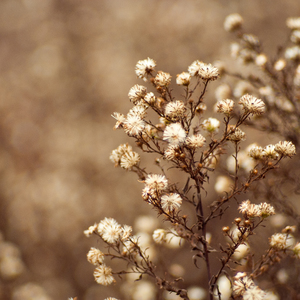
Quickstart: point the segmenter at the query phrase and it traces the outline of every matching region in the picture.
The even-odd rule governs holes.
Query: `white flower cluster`
[[[121,144],[117,149],[113,150],[109,158],[115,165],[116,166],[120,165],[123,168],[128,170],[139,163],[140,159],[140,155],[138,153],[134,152],[131,146],[127,144]]]
[[[253,146],[249,151],[249,156],[257,160],[262,159],[271,159],[276,160],[280,157],[291,157],[295,155],[296,155],[296,150],[295,146],[292,142],[288,141],[281,141],[274,145],[268,145],[263,148],[259,146]]]
[[[266,293],[257,286],[255,284],[253,280],[244,272],[238,272],[234,278],[235,279],[233,283],[233,292],[234,296],[241,296],[246,300],[250,300],[254,299],[259,300],[263,300],[265,296]]]
[[[239,207],[239,211],[245,215],[249,218],[258,217],[265,218],[267,217],[275,214],[275,210],[274,207],[267,203],[260,203],[259,205],[255,204],[251,204],[249,200],[246,200],[241,203]]]

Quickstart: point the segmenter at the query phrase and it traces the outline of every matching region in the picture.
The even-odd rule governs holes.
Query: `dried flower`
[[[254,146],[250,148],[248,154],[251,157],[257,160],[261,159],[262,157],[263,152],[263,148],[259,146],[253,145]]]
[[[263,101],[260,99],[255,98],[255,97],[248,94],[246,94],[240,98],[239,104],[241,104],[242,105],[245,112],[246,113],[250,113],[254,115],[258,115],[264,113],[265,109],[265,105]]]
[[[237,276],[239,276],[234,278],[236,279],[233,283],[233,294],[236,296],[241,296],[249,289],[254,287],[255,285],[252,279],[251,279],[244,273],[238,273]]]
[[[186,108],[183,102],[184,101],[178,100],[177,101],[171,102],[168,103],[165,108],[165,115],[172,120],[177,121],[184,117],[184,114],[186,110]]]
[[[224,100],[220,100],[217,104],[217,112],[226,114],[230,114],[233,110],[234,105],[234,101],[230,99],[226,99]]]
[[[87,255],[87,261],[94,265],[101,265],[104,261],[104,253],[103,253],[98,249],[92,247],[89,251]]]
[[[147,92],[147,88],[143,86],[136,84],[130,90],[128,96],[131,102],[133,102],[135,104],[139,103],[145,96]]]
[[[186,137],[186,133],[181,124],[179,123],[173,123],[169,125],[168,125],[164,131],[163,136],[163,140],[165,140],[174,145],[178,145],[181,143],[183,143]]]
[[[146,94],[144,98],[144,100],[147,104],[152,105],[154,105],[156,101],[156,98],[153,92],[150,92]]]
[[[235,13],[227,16],[224,22],[224,29],[229,32],[232,32],[237,30],[240,29],[243,23],[243,19],[241,15],[237,13]]]
[[[117,120],[116,125],[115,123],[114,129],[117,129],[121,127],[126,119],[124,115],[117,112],[114,112],[112,116],[113,118]]]
[[[120,166],[125,169],[128,170],[132,168],[133,166],[137,165],[140,161],[140,155],[137,153],[133,151],[129,152],[127,152],[121,157],[120,162]]]
[[[276,152],[275,147],[276,146],[269,144],[271,145],[268,145],[264,147],[262,152],[261,155],[262,158],[267,158],[271,159],[276,160],[279,158],[279,154]]]
[[[259,215],[260,217],[265,218],[272,215],[275,215],[275,211],[274,207],[269,204],[265,202],[263,203],[262,203],[258,205],[259,211]]]
[[[102,264],[95,269],[93,274],[96,282],[99,284],[106,286],[111,284],[116,281],[112,275],[112,269],[104,264]]]
[[[300,18],[298,18],[300,17],[296,18],[291,17],[287,19],[286,23],[287,27],[293,30],[298,29],[300,29]]]
[[[121,240],[124,241],[130,238],[132,234],[132,227],[128,225],[124,225],[122,229],[122,235]]]
[[[145,181],[145,185],[149,188],[156,191],[161,191],[165,190],[168,186],[168,181],[164,175],[154,174],[148,174],[148,175]]]
[[[139,246],[138,245],[138,237],[134,236],[133,236],[129,239],[125,241],[124,240],[122,254],[125,255],[133,254],[137,250]]]
[[[285,58],[288,60],[299,60],[300,58],[300,48],[297,44],[297,46],[294,46],[286,49],[285,54]]]
[[[164,157],[168,160],[172,160],[176,158],[176,154],[178,150],[178,145],[175,145],[169,144],[167,149],[164,152]]]
[[[155,242],[155,243],[160,244],[165,243],[166,241],[166,231],[163,229],[156,229],[153,233],[152,237]]]
[[[170,193],[172,194],[167,194],[162,196],[161,199],[161,204],[164,211],[169,212],[177,211],[180,207],[182,203],[182,199],[180,195],[176,193]]]
[[[135,72],[138,78],[142,78],[145,81],[147,81],[147,75],[151,74],[152,70],[153,72],[156,65],[156,63],[153,59],[147,58],[148,59],[140,60],[138,61],[135,68]]]
[[[142,133],[143,130],[145,126],[145,122],[137,115],[128,115],[126,119],[123,124],[124,130],[129,136],[137,136]]]
[[[291,35],[291,40],[293,43],[298,44],[300,43],[300,30],[294,30]]]
[[[219,73],[218,69],[210,64],[202,64],[199,69],[198,72],[198,76],[204,80],[215,80],[219,77]]]
[[[285,59],[282,58],[282,59],[277,60],[274,64],[274,68],[276,71],[280,71],[284,69],[286,67],[286,63]]]
[[[205,64],[201,61],[197,60],[195,61],[188,67],[188,71],[191,76],[197,76],[199,72],[200,67]]]
[[[178,74],[176,79],[176,83],[179,85],[188,86],[190,84],[191,76],[188,72],[183,72],[179,74]]]
[[[287,156],[291,157],[295,155],[296,155],[296,150],[295,146],[292,142],[288,141],[281,141],[277,143],[274,148],[275,151],[283,156]]]
[[[244,294],[243,295],[243,300],[261,300],[265,299],[265,297],[266,293],[258,287],[257,286],[253,286],[246,290]]]
[[[227,136],[227,139],[233,142],[237,142],[244,141],[246,136],[246,134],[240,129],[239,128],[235,128],[234,131]]]
[[[171,75],[169,73],[161,72],[163,71],[158,71],[158,72],[154,80],[154,83],[159,86],[164,87],[168,86],[170,84],[171,80]]]
[[[260,54],[256,56],[255,60],[255,64],[260,67],[264,67],[266,64],[268,60],[267,56],[264,54]]]
[[[240,213],[242,213],[248,217],[255,217],[260,215],[259,206],[254,204],[251,204],[249,200],[245,200],[247,201],[244,201],[240,204],[239,209]]]
[[[206,141],[206,139],[200,134],[196,134],[187,138],[185,142],[186,146],[193,149],[198,148],[204,147],[203,146]]]
[[[84,233],[86,237],[90,237],[94,232],[96,232],[98,226],[99,225],[95,223],[95,224],[91,226],[86,230],[85,229]]]
[[[204,120],[202,124],[203,128],[209,132],[212,133],[217,133],[220,126],[220,121],[214,118],[209,118],[205,120]]]
[[[273,234],[270,239],[270,246],[275,249],[278,250],[283,250],[287,248],[287,241],[288,235],[284,233],[276,233],[278,234]]]
[[[122,228],[115,219],[111,218],[105,218],[105,219],[101,221],[98,225],[97,229],[103,240],[110,244],[113,244],[117,242],[120,238],[122,234]]]

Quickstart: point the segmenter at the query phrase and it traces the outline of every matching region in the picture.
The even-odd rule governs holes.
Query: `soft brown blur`
[[[84,238],[83,230],[106,216],[116,218],[121,222],[130,224],[138,212],[145,213],[150,209],[140,199],[141,185],[133,174],[114,168],[108,158],[111,150],[128,140],[123,132],[112,130],[114,122],[110,115],[115,111],[126,113],[130,106],[127,95],[130,88],[136,83],[143,84],[135,78],[134,68],[136,61],[149,57],[157,61],[157,70],[169,71],[173,76],[185,70],[196,58],[208,63],[229,55],[230,35],[223,30],[223,21],[227,14],[238,12],[245,18],[245,30],[261,37],[267,49],[274,52],[275,46],[284,41],[286,34],[285,19],[290,16],[300,16],[299,0],[279,1],[243,0],[188,0],[184,1],[164,0],[0,0],[0,121],[1,215],[0,224],[4,239],[19,246],[26,270],[17,280],[0,280],[0,299],[10,299],[15,288],[27,283],[35,283],[44,288],[50,299],[66,299],[72,295],[84,300],[103,299],[109,295],[118,296],[117,287],[102,288],[93,283],[92,268],[86,261],[86,253],[90,246],[97,246],[97,240]]]

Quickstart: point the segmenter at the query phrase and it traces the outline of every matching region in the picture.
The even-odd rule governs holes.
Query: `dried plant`
[[[225,30],[235,33],[238,40],[232,47],[232,55],[246,67],[253,65],[250,69],[255,75],[229,72],[225,62],[212,65],[197,60],[190,65],[187,71],[177,75],[176,82],[183,95],[178,99],[170,86],[172,77],[168,72],[155,71],[156,62],[150,58],[138,61],[135,70],[137,77],[147,82],[148,87],[137,84],[130,89],[128,96],[133,106],[126,115],[116,112],[112,115],[116,120],[115,129],[121,129],[135,141],[141,155],[128,144],[122,144],[111,153],[110,159],[115,165],[136,174],[143,187],[141,197],[170,228],[165,229],[156,227],[151,236],[156,245],[143,241],[142,236],[134,235],[132,226],[119,224],[115,219],[106,218],[85,231],[86,236],[97,235],[106,247],[106,252],[92,247],[87,256],[89,262],[95,265],[94,275],[96,282],[102,285],[110,285],[116,281],[116,276],[122,277],[133,273],[138,275],[137,280],[153,280],[160,290],[175,294],[183,299],[279,299],[274,286],[266,291],[259,286],[259,278],[268,272],[285,257],[300,259],[300,243],[295,241],[295,226],[287,226],[279,233],[274,233],[269,239],[269,246],[261,257],[255,254],[257,245],[251,243],[256,232],[264,231],[264,221],[275,214],[275,209],[292,217],[299,223],[298,215],[287,202],[285,209],[278,207],[280,195],[275,195],[266,179],[271,174],[276,183],[284,184],[291,178],[284,161],[296,155],[296,147],[299,143],[300,109],[299,105],[300,77],[300,19],[288,19],[287,24],[291,31],[292,47],[281,47],[273,60],[263,52],[259,39],[251,34],[245,34],[242,29],[243,19],[240,15],[234,14],[227,17],[224,24]],[[171,272],[161,261],[154,248],[171,245],[179,247],[184,243],[188,244],[196,272],[202,273],[203,268],[198,267],[203,261],[206,272],[206,283],[200,282],[197,296],[192,296],[180,272]],[[255,144],[245,145],[247,127],[281,136],[283,140],[266,146]],[[215,89],[217,101],[214,114],[219,114],[219,120],[213,116],[206,117],[208,90],[211,82],[220,79],[229,81]],[[216,173],[223,173],[217,180],[215,188],[220,195],[208,204],[205,199],[209,199],[209,179]],[[159,171],[154,173],[147,170],[143,163],[151,153],[156,157],[155,163]],[[114,270],[106,265],[108,257],[125,262],[119,270]],[[224,239],[216,242],[210,234],[212,228],[223,233]],[[149,299],[170,297],[164,293],[150,289],[152,294]],[[229,156],[228,170],[224,170],[224,158],[228,158],[228,150],[233,146],[235,152]],[[234,227],[220,225],[226,215]],[[297,287],[290,285],[290,294],[297,294]],[[263,198],[268,202],[255,203],[257,198]],[[237,84],[233,93],[229,83]],[[260,196],[255,198],[255,190],[260,192]],[[293,183],[299,182],[294,176]]]

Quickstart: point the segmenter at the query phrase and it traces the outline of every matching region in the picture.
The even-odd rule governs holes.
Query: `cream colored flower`
[[[279,154],[278,153],[275,149],[275,146],[270,144],[271,145],[268,145],[264,147],[262,152],[261,155],[262,158],[268,158],[276,160],[279,158]]]
[[[152,237],[155,242],[155,243],[160,244],[162,244],[166,242],[166,234],[167,232],[163,229],[156,229],[153,233]]]
[[[199,148],[203,147],[203,146],[206,141],[206,139],[200,134],[196,134],[187,138],[185,141],[186,146],[193,149]]]
[[[134,102],[132,103],[136,104],[142,100],[145,96],[147,92],[147,88],[143,86],[137,84],[131,88],[129,92],[128,96],[131,102]]]
[[[298,29],[300,30],[300,19],[299,17],[295,18],[291,17],[287,19],[286,22],[287,27],[293,30]]]
[[[115,123],[114,129],[117,129],[121,127],[126,119],[124,115],[117,112],[114,112],[112,116],[116,121],[117,119],[116,125]]]
[[[128,170],[130,170],[133,166],[137,165],[140,161],[140,155],[137,153],[133,151],[129,152],[127,152],[121,157],[120,162],[120,166],[125,169]]]
[[[288,235],[283,233],[276,233],[278,234],[273,234],[270,239],[270,246],[275,249],[278,250],[282,250],[286,249],[288,245],[287,243]]]
[[[260,99],[255,98],[255,97],[248,94],[246,94],[240,98],[239,104],[241,104],[242,105],[245,112],[246,113],[250,113],[254,115],[258,115],[264,113],[265,109],[265,105],[263,101]]]
[[[90,237],[93,233],[97,231],[97,226],[99,225],[95,223],[95,224],[91,226],[86,230],[85,229],[84,233],[86,237]]]
[[[292,142],[288,141],[280,141],[280,142],[276,144],[274,149],[275,151],[283,156],[287,156],[291,157],[295,155],[296,155],[296,150],[295,146]]]
[[[94,265],[101,265],[104,261],[104,253],[103,253],[98,249],[92,247],[89,251],[87,255],[87,261]]]
[[[237,30],[240,29],[243,23],[243,19],[241,15],[237,13],[235,13],[227,16],[224,22],[224,29],[229,32],[232,32]]]
[[[251,279],[244,273],[238,273],[239,276],[234,278],[236,279],[233,283],[233,294],[236,296],[241,296],[249,289],[255,287],[255,285],[252,279]]]
[[[233,142],[237,142],[244,141],[246,139],[246,135],[241,129],[237,128],[235,128],[233,132],[228,135],[227,139]]]
[[[112,269],[104,264],[102,264],[95,269],[93,274],[96,282],[99,284],[106,286],[111,284],[116,281],[115,280],[112,274]]]
[[[145,127],[145,122],[137,115],[128,115],[126,119],[123,124],[124,131],[130,136],[134,136],[135,137],[142,133],[142,132]]]
[[[164,175],[154,174],[148,174],[147,178],[145,179],[145,183],[146,187],[148,187],[153,190],[160,191],[161,191],[165,190],[168,186],[168,181]]]
[[[177,85],[181,85],[186,86],[190,84],[191,76],[188,72],[182,72],[182,73],[177,75],[176,81]]]
[[[163,140],[165,140],[169,142],[170,144],[174,145],[178,145],[184,142],[186,137],[186,133],[181,124],[179,123],[172,123],[165,128],[163,135]]]
[[[177,100],[176,101],[168,103],[165,108],[165,115],[172,120],[177,121],[183,118],[186,110],[186,108],[182,100]]]
[[[159,86],[164,87],[169,85],[171,81],[171,75],[168,73],[160,71],[159,70],[154,80],[154,83]]]
[[[226,114],[230,114],[233,110],[234,106],[234,101],[230,99],[219,100],[216,106],[217,108],[217,112]]]
[[[178,148],[179,149],[177,145],[175,145],[169,144],[168,148],[164,151],[164,157],[168,160],[172,160],[176,158],[176,153],[178,152]]]
[[[206,130],[211,133],[217,133],[220,126],[220,121],[214,118],[209,118],[205,120],[202,123],[202,127]]]
[[[177,211],[180,207],[182,203],[182,199],[180,195],[176,193],[171,193],[169,194],[163,195],[161,198],[161,203],[163,210],[169,213],[170,212]]]
[[[97,229],[99,234],[101,235],[102,239],[108,243],[112,244],[118,242],[122,234],[122,228],[115,219],[111,218],[105,218],[99,223]]]
[[[145,81],[147,81],[147,75],[151,74],[152,70],[153,72],[156,65],[156,63],[153,59],[147,58],[148,59],[140,60],[138,61],[135,68],[135,72],[138,78],[142,78]]]

